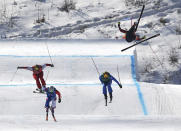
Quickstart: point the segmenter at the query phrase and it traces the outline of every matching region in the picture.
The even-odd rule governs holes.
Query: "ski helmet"
[[[104,78],[108,78],[110,75],[110,73],[108,72],[104,72],[103,75]]]
[[[49,92],[52,93],[55,91],[55,87],[54,86],[50,86],[49,88]]]
[[[34,70],[38,71],[39,70],[39,66],[37,65],[35,65]]]

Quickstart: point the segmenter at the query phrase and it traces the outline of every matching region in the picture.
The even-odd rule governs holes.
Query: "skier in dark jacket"
[[[139,40],[138,41],[146,38],[145,37],[144,35],[141,39],[139,35],[136,35],[137,22],[134,22],[134,23],[130,29],[128,31],[126,30],[121,29],[120,24],[120,22],[118,22],[118,27],[120,31],[120,32],[125,33],[125,36],[122,38],[126,39],[127,42],[131,42],[135,40]]]
[[[45,81],[43,77],[43,69],[47,67],[48,66],[54,67],[54,65],[52,64],[46,64],[42,65],[37,65],[30,67],[17,67],[17,69],[24,69],[29,70],[33,72],[33,78],[36,80],[37,88],[38,86],[37,91],[38,89],[41,93],[42,91],[42,87],[44,86],[45,88],[46,84]],[[41,84],[40,82],[41,80]]]
[[[56,99],[57,101],[56,95],[58,95],[58,103],[62,102],[61,101],[61,93],[53,86],[51,86],[47,88],[45,87],[43,87],[43,91],[45,91],[47,95],[45,106],[47,115],[46,113],[46,119],[48,122],[48,116],[49,108],[51,110],[54,121],[56,121],[54,114],[54,110],[56,107]],[[51,106],[50,107],[50,102],[52,102]]]
[[[105,104],[107,107],[107,87],[108,89],[108,90],[110,98],[110,104],[112,101],[112,93],[113,91],[111,85],[112,84],[112,80],[116,82],[119,86],[121,89],[122,87],[122,85],[108,72],[104,72],[99,78],[101,82],[103,85],[103,92],[105,99],[106,104]]]

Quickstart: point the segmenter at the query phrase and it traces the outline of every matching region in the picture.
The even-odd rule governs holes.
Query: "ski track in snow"
[[[170,101],[167,95],[164,90],[164,87],[159,87],[161,88],[154,88],[156,92],[156,96],[154,102],[155,100],[155,107],[158,114],[159,115],[163,115],[168,114],[173,115],[173,108],[172,110],[173,105]]]
[[[47,84],[57,86],[63,93],[63,100],[61,104],[57,104],[56,115],[58,122],[54,123],[51,117],[48,122],[44,121],[45,114],[43,109],[45,96],[43,95],[29,94],[35,87],[34,81],[32,80],[27,81],[26,77],[30,78],[29,72],[18,72],[15,80],[21,79],[16,83],[14,85],[9,81],[13,71],[6,68],[9,63],[13,66],[18,64],[19,60],[24,61],[29,64],[36,61],[41,58],[46,60],[50,57],[41,54],[25,55],[14,55],[11,51],[6,54],[1,53],[0,57],[2,62],[1,69],[1,78],[5,79],[9,84],[1,84],[2,91],[0,93],[0,102],[2,107],[0,110],[0,127],[2,131],[20,130],[47,131],[51,130],[55,131],[59,130],[74,131],[107,131],[133,130],[146,131],[144,130],[157,131],[163,130],[166,131],[181,131],[180,121],[181,123],[181,110],[179,88],[171,87],[164,85],[144,83],[138,83],[142,94],[140,95],[138,91],[139,90],[135,82],[131,83],[123,83],[123,89],[119,90],[115,84],[113,84],[114,91],[113,94],[113,103],[108,103],[108,107],[105,109],[103,96],[101,90],[101,85],[95,82],[96,77],[95,75],[93,80],[95,84],[85,83],[79,83],[75,84],[71,83],[57,83]],[[11,36],[11,38],[22,37],[31,38],[36,37],[40,38],[49,37],[55,37],[61,35],[67,35],[71,33],[76,33],[80,30],[108,24],[123,20],[127,21],[129,17],[133,16],[126,12],[124,17],[119,15],[123,11],[112,14],[102,18],[87,19],[90,18],[80,10],[73,13],[74,16],[79,14],[84,18],[89,20],[79,21],[75,24],[70,24],[63,26],[47,29],[42,29],[40,35],[38,31],[32,34],[15,36]],[[76,76],[76,68],[69,64],[71,60],[76,59],[80,61],[78,63],[74,62],[72,64],[82,64],[81,61],[86,59],[86,57],[94,57],[95,59],[99,56],[96,62],[100,65],[104,65],[108,61],[104,60],[109,57],[109,60],[115,64],[110,57],[116,56],[118,60],[120,56],[115,54],[106,56],[102,55],[67,55],[56,55],[53,57],[55,64],[64,63],[59,59],[70,59],[64,66],[68,66],[67,68],[71,70],[67,75],[72,77]],[[180,2],[178,2],[168,7],[164,5],[158,10],[158,14],[150,8],[146,8],[143,14],[143,18],[147,16],[157,15],[159,17],[163,17],[168,13],[172,12],[171,8],[180,8]],[[133,19],[137,19],[141,9],[135,11]],[[49,77],[60,78],[56,76],[53,76],[51,70],[46,71],[51,75]],[[144,103],[141,103],[141,101],[138,95],[143,96]],[[146,107],[148,115],[145,117],[144,106]],[[124,66],[120,69],[121,72],[127,70]],[[121,77],[124,78],[126,74],[122,74]],[[110,70],[115,70],[113,66]],[[24,106],[24,110],[19,106]],[[84,66],[78,66],[80,69]],[[133,82],[135,76],[132,76]],[[54,79],[48,79],[49,82]],[[31,103],[33,105],[28,105],[27,103]],[[87,62],[86,66],[91,63]],[[105,63],[101,63],[102,59]],[[95,70],[92,74],[96,74]],[[126,61],[124,59],[119,61]],[[136,75],[133,72],[132,75]]]
[[[74,32],[80,31],[84,29],[90,28],[102,25],[104,25],[112,23],[116,23],[119,21],[125,21],[129,20],[128,18],[132,17],[132,19],[136,19],[139,17],[141,8],[134,12],[136,13],[134,16],[127,13],[123,14],[125,15],[123,16],[119,14],[125,12],[123,11],[119,12],[115,14],[112,14],[102,18],[98,18],[96,17],[92,19],[88,19],[84,21],[77,21],[77,23],[75,24],[68,24],[64,26],[57,27],[46,29],[41,29],[38,31],[34,31],[36,32],[32,34],[22,35],[21,34],[17,37],[34,38],[44,38],[49,37],[47,38],[54,37],[55,37],[63,35],[67,35]],[[161,5],[163,6],[157,10],[156,10],[149,8],[145,7],[145,9],[142,18],[154,15],[157,15],[154,13],[158,12],[162,12],[161,14],[165,14],[170,13],[171,9],[174,8],[179,8],[181,3],[178,2],[170,6],[165,5]],[[18,36],[11,36],[11,38],[16,37]],[[162,16],[164,15],[160,15]]]
[[[58,122],[54,123],[51,117],[48,122],[44,121],[45,113],[44,107],[45,95],[33,94],[32,92],[35,88],[34,80],[32,79],[31,72],[22,70],[17,72],[13,82],[9,82],[10,78],[15,69],[13,68],[20,63],[23,65],[31,65],[36,62],[43,63],[50,60],[48,56],[43,56],[41,50],[29,50],[34,48],[34,44],[38,45],[35,47],[43,47],[36,43],[32,44],[28,44],[25,42],[23,47],[23,41],[15,43],[13,41],[6,43],[1,43],[2,46],[1,51],[1,82],[4,79],[8,84],[4,85],[1,83],[0,102],[3,108],[0,109],[0,125],[3,130],[11,130],[14,128],[18,130],[30,129],[31,130],[51,130],[52,125],[57,125],[53,130],[100,130],[121,130],[119,129],[132,130],[135,128],[138,130],[156,130],[161,129],[170,130],[175,129],[179,131],[180,127],[180,118],[175,116],[175,114],[180,115],[180,106],[177,102],[180,94],[176,94],[175,87],[170,91],[177,96],[167,94],[170,92],[167,85],[152,85],[148,83],[145,84],[139,83],[140,89],[137,89],[136,80],[135,64],[133,60],[133,55],[131,55],[132,50],[121,57],[119,54],[120,48],[126,46],[123,44],[110,42],[112,49],[114,46],[114,52],[110,52],[105,56],[97,53],[97,48],[100,49],[105,48],[102,54],[106,53],[105,41],[101,41],[99,46],[95,47],[94,44],[89,41],[86,46],[80,49],[88,48],[89,50],[94,49],[93,52],[87,52],[80,57],[78,53],[74,52],[68,56],[64,54],[66,52],[59,52],[62,48],[67,50],[79,48],[81,44],[75,45],[76,42],[64,41],[62,45],[59,40],[58,44],[49,44],[50,51],[54,46],[54,54],[52,58],[55,64],[56,70],[48,67],[45,71],[45,76],[47,75],[47,71],[50,71],[49,77],[47,81],[49,85],[54,84],[62,93],[62,103],[58,104],[55,112]],[[124,87],[121,89],[115,84],[113,84],[113,102],[108,104],[106,108],[104,105],[104,97],[102,94],[102,86],[98,82],[97,73],[88,57],[90,57],[89,53],[93,54],[96,63],[101,71],[110,70],[113,75],[117,78],[116,65],[119,65],[121,81]],[[143,103],[141,103],[140,97],[141,95],[148,114],[146,115],[143,110]],[[29,51],[26,55],[22,56],[24,51]],[[102,128],[105,124],[110,126],[107,128]],[[4,48],[10,52],[3,52]],[[56,81],[64,83],[61,83],[56,85]],[[173,121],[173,126],[168,122]],[[18,51],[18,56],[14,55]],[[88,77],[90,81],[86,81]],[[141,94],[137,91],[141,90]],[[76,82],[74,85],[74,78]],[[89,84],[92,82],[96,84]],[[77,76],[80,79],[76,79]],[[82,72],[87,72],[83,74]]]

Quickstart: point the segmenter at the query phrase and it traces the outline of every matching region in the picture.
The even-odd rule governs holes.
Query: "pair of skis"
[[[35,91],[32,92],[34,93],[45,94],[45,92]]]
[[[44,91],[40,91],[40,89],[36,88],[37,89],[32,92],[35,93],[45,94],[45,92]]]
[[[161,34],[157,34],[152,36],[148,38],[147,38],[135,43],[135,44],[132,45],[128,47],[121,50],[122,52],[126,50],[139,44],[146,41],[156,37],[160,35]],[[146,5],[143,5],[140,16],[139,17],[137,25],[135,31],[137,31],[138,26],[140,22],[140,20],[142,16],[145,6]]]

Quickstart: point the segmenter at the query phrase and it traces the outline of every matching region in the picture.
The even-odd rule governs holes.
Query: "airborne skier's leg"
[[[41,90],[43,86],[44,88],[46,85],[46,83],[43,77],[43,73],[42,71],[39,75],[40,80],[42,85]]]
[[[130,30],[126,32],[126,40],[127,42],[131,42],[136,39],[135,29],[136,27],[136,23],[134,23],[134,25],[129,29]]]
[[[41,85],[39,80],[39,76],[35,74],[33,74],[33,78],[35,79],[37,87],[39,87],[36,89],[40,91],[41,89]]]

